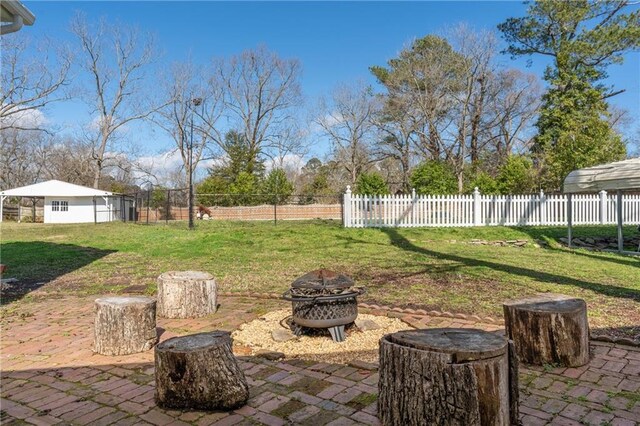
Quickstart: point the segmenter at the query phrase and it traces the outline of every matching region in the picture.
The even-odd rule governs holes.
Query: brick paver
[[[164,410],[154,405],[153,351],[126,356],[108,357],[92,353],[93,297],[14,302],[1,308],[2,339],[0,343],[1,379],[0,418],[1,424],[81,424],[104,425],[153,424],[237,425],[254,424],[279,425],[378,425],[376,401],[378,373],[374,370],[334,364],[307,362],[295,359],[273,361],[251,356],[239,356],[240,365],[249,380],[251,396],[248,405],[231,413],[169,410]],[[592,342],[592,360],[587,366],[576,368],[546,368],[520,366],[520,398],[521,420],[524,425],[602,425],[640,425],[640,348],[597,342]],[[263,312],[284,306],[283,302],[261,299],[221,298],[221,308],[217,313],[206,318],[184,320],[158,320],[160,339],[216,329],[233,330]],[[454,318],[433,317],[428,315],[391,313],[380,310],[371,313],[395,315],[416,327],[475,327],[497,332],[501,326]],[[244,352],[238,347],[238,355]]]

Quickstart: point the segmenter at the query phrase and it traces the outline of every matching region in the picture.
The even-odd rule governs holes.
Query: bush
[[[365,195],[384,195],[389,194],[389,188],[386,182],[383,177],[379,174],[375,172],[369,173],[363,173],[359,175],[356,184],[356,188],[355,193]]]
[[[432,194],[439,195],[454,194],[458,192],[458,186],[456,176],[449,166],[443,162],[431,160],[423,163],[416,167],[411,174],[410,181],[412,186],[418,194]]]
[[[498,184],[494,178],[484,171],[480,171],[473,174],[469,177],[465,186],[465,193],[472,193],[476,187],[477,187],[482,194],[491,195],[495,195],[500,194],[500,190]]]
[[[535,170],[531,160],[524,156],[509,156],[506,161],[499,169],[496,181],[500,193],[505,194],[525,194],[537,192],[537,182]]]

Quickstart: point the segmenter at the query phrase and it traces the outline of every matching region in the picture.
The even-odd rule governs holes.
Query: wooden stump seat
[[[156,346],[155,353],[156,403],[162,407],[179,409],[188,408],[204,410],[231,410],[245,405],[249,397],[249,389],[245,376],[232,352],[232,340],[228,332],[216,331],[171,338]]]
[[[158,316],[165,318],[196,318],[205,316],[216,312],[217,306],[217,287],[213,276],[209,273],[196,271],[172,271],[161,274],[158,278]]]
[[[513,340],[517,354],[522,362],[537,365],[545,364],[572,367],[582,366],[589,362],[589,331],[586,304],[584,300],[557,294],[542,294],[532,297],[507,301],[503,304],[505,319],[506,332],[509,339]]]
[[[518,424],[518,410],[517,359],[510,348],[510,342],[505,338],[496,334],[474,329],[438,328],[402,331],[384,336],[380,342],[380,353],[378,411],[382,424],[387,426],[396,425],[501,425]]]
[[[156,318],[156,303],[154,299],[146,297],[107,297],[95,299],[94,342],[94,352],[105,355],[126,355],[145,351],[150,349],[157,343]]]

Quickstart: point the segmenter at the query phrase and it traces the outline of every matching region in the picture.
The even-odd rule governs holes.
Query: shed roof
[[[640,190],[640,157],[631,159],[575,170],[573,171],[565,178],[563,186],[563,192],[568,193],[581,193],[618,190]]]
[[[57,180],[56,179],[4,191],[0,191],[0,195],[4,196],[33,197],[57,196],[62,197],[106,196],[114,195],[113,193],[106,191],[69,183]]]

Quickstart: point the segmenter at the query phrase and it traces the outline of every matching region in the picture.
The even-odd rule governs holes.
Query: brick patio
[[[373,370],[335,364],[317,363],[299,359],[275,361],[249,356],[239,357],[250,384],[251,398],[247,406],[230,413],[162,410],[154,405],[153,351],[129,356],[107,357],[92,353],[93,297],[14,302],[2,308],[1,368],[2,372],[0,421],[4,424],[73,424],[234,425],[262,424],[273,425],[295,424],[326,425],[378,424],[376,414],[377,372]],[[520,366],[520,410],[523,425],[634,425],[640,423],[640,348],[596,342],[592,342],[593,358],[589,365],[579,368],[536,368]],[[178,335],[217,329],[232,330],[270,310],[285,306],[280,301],[222,297],[220,311],[208,318],[193,320],[158,320],[162,340]],[[390,313],[417,327],[476,327],[495,331],[499,326],[459,319]],[[236,347],[237,353],[242,356],[243,347]]]

